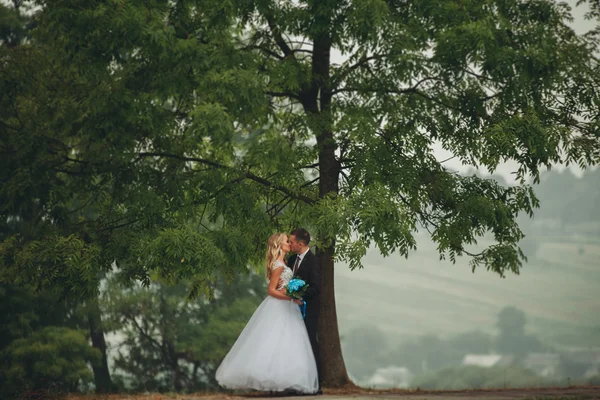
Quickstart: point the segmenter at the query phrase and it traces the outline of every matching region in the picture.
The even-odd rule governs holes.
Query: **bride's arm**
[[[279,282],[280,276],[284,268],[280,267],[272,270],[268,288],[268,295],[269,295],[278,299],[285,300],[293,300],[284,294],[284,291],[278,291],[277,288]]]

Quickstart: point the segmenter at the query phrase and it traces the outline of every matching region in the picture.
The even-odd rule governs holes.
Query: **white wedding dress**
[[[280,391],[291,389],[305,393],[315,393],[318,388],[318,377],[316,363],[300,309],[294,302],[268,296],[256,310],[216,372],[216,380],[222,387],[230,389],[253,389],[263,391]],[[293,276],[292,270],[279,260],[273,264],[273,269],[282,268],[281,279],[285,287]]]

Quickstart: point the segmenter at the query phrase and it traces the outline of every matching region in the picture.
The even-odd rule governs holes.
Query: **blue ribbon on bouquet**
[[[303,320],[304,318],[305,320],[306,312],[306,301],[302,300],[302,305],[298,305],[302,313]]]

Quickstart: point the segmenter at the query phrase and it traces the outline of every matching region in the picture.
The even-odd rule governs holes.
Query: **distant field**
[[[431,333],[446,336],[476,329],[491,333],[495,332],[496,315],[505,306],[511,305],[522,309],[527,315],[528,331],[547,338],[600,326],[600,244],[587,239],[584,243],[547,236],[540,244],[537,254],[522,270],[520,275],[509,275],[504,279],[481,268],[472,273],[467,258],[459,259],[455,265],[448,261],[440,261],[435,246],[427,240],[421,240],[418,251],[406,259],[398,256],[383,258],[374,250],[364,259],[365,269],[352,271],[339,263],[336,269],[336,291],[338,315],[342,334],[360,325],[375,325],[393,337],[401,339],[411,336]]]

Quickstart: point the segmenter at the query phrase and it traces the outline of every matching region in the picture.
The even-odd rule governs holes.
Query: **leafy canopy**
[[[322,248],[335,248],[335,256],[356,268],[371,245],[386,255],[396,252],[406,256],[416,246],[415,231],[425,228],[437,243],[441,257],[470,254],[473,267],[481,265],[498,273],[518,272],[524,257],[517,246],[523,235],[515,220],[520,212],[531,215],[538,201],[525,180],[555,163],[591,165],[599,163],[598,98],[597,31],[581,37],[566,25],[571,13],[566,5],[544,0],[398,1],[394,0],[298,1],[76,1],[40,2],[32,38],[16,48],[1,46],[1,150],[0,223],[5,234],[0,250],[3,279],[67,288],[71,293],[88,294],[97,290],[99,270],[109,270],[114,260],[124,276],[148,282],[152,269],[168,280],[194,278],[193,294],[213,283],[216,269],[231,275],[244,270],[248,259],[258,266],[266,236],[275,229],[285,230],[300,224],[311,228]],[[465,165],[482,166],[493,172],[501,162],[514,161],[519,185],[506,187],[476,176],[460,176],[435,157],[434,146],[440,146]],[[477,253],[470,249],[483,235],[491,235],[494,243]],[[16,220],[27,222],[28,232],[17,232],[9,225]]]

